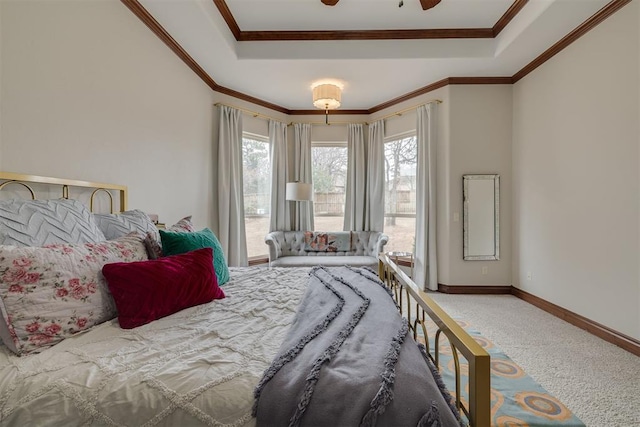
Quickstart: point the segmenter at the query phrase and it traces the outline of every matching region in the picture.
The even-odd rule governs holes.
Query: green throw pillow
[[[213,248],[213,263],[219,286],[225,284],[229,279],[229,272],[221,245],[214,233],[210,229],[206,228],[200,231],[184,233],[159,230],[161,238],[163,255],[176,255],[207,247]]]

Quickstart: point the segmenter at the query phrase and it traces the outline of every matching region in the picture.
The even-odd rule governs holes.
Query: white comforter
[[[132,330],[121,330],[116,319],[102,324],[85,333],[69,339],[39,354],[22,357],[15,356],[0,344],[0,424],[20,426],[33,425],[61,426],[84,425],[161,425],[182,426],[199,425],[234,426],[255,424],[250,414],[254,388],[276,353],[290,325],[307,283],[308,269],[264,268],[239,268],[231,270],[232,281],[223,287],[228,298],[188,309]]]

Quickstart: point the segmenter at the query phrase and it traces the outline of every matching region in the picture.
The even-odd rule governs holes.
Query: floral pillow
[[[322,252],[326,252],[351,251],[351,232],[348,231],[344,232],[317,232],[307,231],[305,234],[305,251]]]
[[[183,232],[195,232],[196,230],[192,222],[192,216],[188,216],[183,218],[173,225],[167,229],[168,231]]]
[[[153,233],[147,232],[144,241],[150,259],[157,259],[163,256],[163,252],[158,233]],[[178,221],[178,222],[167,229],[167,231],[180,232],[196,232],[195,228],[191,220],[192,216],[187,216]]]
[[[42,247],[28,247],[0,246],[0,331],[5,345],[19,355],[42,351],[70,336],[103,322],[114,318],[117,314],[115,305],[101,270],[106,263],[141,261],[148,259],[141,235],[133,234],[114,240],[97,243],[71,244],[59,244]]]

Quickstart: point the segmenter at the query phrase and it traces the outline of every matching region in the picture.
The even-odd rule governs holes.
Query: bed
[[[111,308],[91,328],[73,330],[61,340],[34,348],[18,341],[19,356],[6,344],[0,346],[0,425],[226,425],[458,425],[464,421],[474,426],[489,426],[490,406],[489,381],[489,355],[423,292],[385,254],[380,254],[378,271],[354,267],[271,268],[265,267],[229,268],[229,280],[220,287],[225,296],[180,309],[126,330],[123,325],[128,312],[111,283],[111,272],[103,270],[110,284],[100,303]],[[462,403],[458,389],[451,400],[437,376],[438,352],[418,346],[414,340],[419,334],[428,335],[424,323],[429,316],[440,328],[435,340],[448,338],[458,354],[469,362],[469,401]],[[0,173],[0,187],[19,187],[35,199],[32,185],[61,185],[63,198],[73,199],[82,189],[91,188],[88,204],[93,206],[96,195],[107,196],[110,210],[114,210],[114,193],[118,211],[127,211],[125,186],[4,173]],[[196,253],[211,264],[216,251],[200,249],[187,254],[159,258],[155,263]],[[113,263],[122,268],[152,265],[146,258]],[[8,294],[8,285],[0,283],[0,296],[5,306],[15,304]],[[13,249],[2,246],[4,257],[10,260]],[[94,251],[102,242],[81,243]],[[208,263],[190,257],[185,265]],[[116,243],[119,253],[132,252]],[[49,250],[29,247],[28,252]],[[63,252],[68,246],[52,245]],[[188,280],[198,281],[206,272]]]

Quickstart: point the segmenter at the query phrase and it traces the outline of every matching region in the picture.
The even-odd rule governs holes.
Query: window
[[[347,170],[347,148],[345,144],[325,144],[315,143],[312,147],[312,171],[314,194],[314,221],[315,229],[319,231],[337,231],[343,229]]]
[[[384,231],[389,237],[389,242],[385,247],[385,251],[415,251],[416,194],[416,178],[417,144],[416,136],[412,135],[398,139],[391,140],[385,143],[385,222]]]
[[[269,144],[266,138],[244,133],[243,138],[243,176],[244,210],[248,256],[249,258],[268,254],[268,248],[264,241],[264,236],[269,232],[270,214],[270,169]]]

